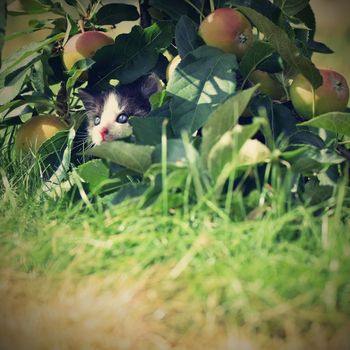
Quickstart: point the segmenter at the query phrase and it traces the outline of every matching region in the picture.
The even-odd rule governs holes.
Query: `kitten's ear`
[[[96,107],[97,101],[96,101],[97,99],[94,93],[93,94],[90,90],[81,88],[81,89],[78,90],[78,94],[83,103],[86,110],[88,110],[95,109]]]
[[[161,90],[161,82],[158,76],[154,73],[151,73],[141,78],[141,91],[144,96],[148,99],[151,95]]]

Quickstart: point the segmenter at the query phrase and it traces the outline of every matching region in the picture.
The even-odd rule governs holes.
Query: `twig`
[[[347,150],[344,146],[338,145],[337,147],[337,151],[345,158],[349,161],[350,161],[350,150]]]
[[[151,24],[151,17],[148,11],[149,5],[149,0],[145,0],[141,1],[141,0],[139,1],[140,13],[140,23],[142,28],[145,28],[150,26]]]

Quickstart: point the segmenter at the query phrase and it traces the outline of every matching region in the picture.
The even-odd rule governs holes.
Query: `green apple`
[[[254,39],[251,25],[247,18],[235,9],[227,8],[219,8],[207,16],[200,25],[199,30],[199,34],[207,45],[219,48],[226,52],[235,54],[239,58],[241,58],[252,44]]]
[[[264,94],[270,97],[274,100],[282,100],[285,95],[285,91],[283,85],[276,79],[273,76],[266,72],[259,70],[254,70],[249,76],[249,80],[255,84],[260,84],[259,90]]]
[[[99,31],[89,31],[81,33],[75,35],[68,40],[64,47],[63,54],[63,61],[67,70],[71,69],[76,62],[83,59],[89,58],[93,56],[97,50],[107,45],[110,45],[114,43],[114,40],[103,32]]]
[[[290,97],[293,105],[297,113],[302,117],[306,119],[310,119],[315,116],[334,111],[343,111],[346,109],[349,98],[349,88],[346,79],[340,74],[332,70],[324,69],[319,69],[323,79],[322,85],[314,91],[311,84],[303,75],[299,74],[295,77],[290,87]]]
[[[16,134],[15,141],[15,149],[17,153],[27,153],[31,151],[35,153],[39,150],[40,146],[47,140],[52,137],[58,132],[67,129],[68,127],[60,118],[50,115],[42,116],[34,117],[29,120],[20,126]]]

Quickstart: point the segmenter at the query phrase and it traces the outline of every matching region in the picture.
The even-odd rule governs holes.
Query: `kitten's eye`
[[[118,115],[116,119],[116,122],[123,124],[127,122],[128,120],[128,115],[127,115],[123,113],[119,115]]]
[[[96,126],[100,124],[101,120],[102,119],[98,116],[96,116],[94,120],[94,125]]]

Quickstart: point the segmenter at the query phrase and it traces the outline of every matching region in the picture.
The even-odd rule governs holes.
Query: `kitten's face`
[[[88,133],[91,140],[95,145],[127,137],[132,134],[132,128],[128,121],[129,117],[133,116],[138,117],[143,117],[149,113],[150,109],[149,97],[154,93],[160,89],[160,81],[153,73],[137,80],[134,83],[125,85],[118,85],[115,89],[98,93],[82,89],[79,90],[79,95],[83,102],[87,113],[88,121]]]

